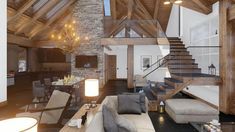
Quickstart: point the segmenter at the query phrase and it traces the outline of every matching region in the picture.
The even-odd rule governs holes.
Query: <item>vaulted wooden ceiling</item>
[[[73,3],[78,0],[8,0],[8,7],[7,11],[8,15],[8,32],[9,36],[8,42],[13,43],[17,42],[19,43],[18,39],[22,40],[21,44],[22,43],[27,44],[40,40],[47,40],[50,33],[55,30],[59,30],[64,23],[71,19],[72,15]],[[164,5],[164,0],[110,0],[111,6],[111,14],[112,20],[116,19],[120,20],[115,23],[109,24],[109,28],[106,32],[109,36],[116,33],[125,27],[124,21],[133,19],[138,20],[158,20],[161,26],[163,31],[165,31],[168,23],[171,11],[172,4],[168,5]],[[212,5],[219,0],[183,0],[182,6],[202,13],[207,14],[212,11]],[[132,27],[138,34],[146,35],[151,37],[155,33],[158,28],[156,24],[151,22],[148,24],[143,25],[138,23]],[[19,37],[13,41],[12,37]],[[23,40],[20,38],[24,38]]]
[[[63,24],[70,20],[72,12],[72,8],[69,8],[74,5],[73,3],[77,0],[8,0],[8,6],[7,10],[8,16],[7,20],[8,24],[8,36],[10,36],[10,38],[16,37],[20,38],[24,38],[24,40],[26,40],[21,43],[27,42],[27,44],[36,40],[40,40],[48,38],[49,34],[54,30],[56,30],[60,29]],[[8,41],[13,43],[14,39],[7,39],[10,40]]]
[[[129,19],[146,20],[158,20],[161,26],[163,31],[166,31],[167,26],[169,19],[172,7],[172,4],[167,5],[163,5],[165,0],[111,0],[111,13],[112,19],[118,19],[122,21],[123,21],[125,16],[129,17]],[[212,12],[212,5],[219,0],[183,0],[183,3],[179,5],[191,9],[204,14],[208,14]],[[155,31],[152,29],[157,29],[156,25],[150,23],[150,25],[143,27],[140,26],[142,25],[136,25],[135,27],[138,31],[143,33],[147,36],[147,32],[153,32],[148,34],[154,34]],[[120,24],[120,22],[116,22],[118,23],[112,24],[106,27],[110,27],[110,26],[114,27],[119,31],[123,28],[123,24]],[[116,33],[115,32],[111,30],[110,32]],[[170,1],[174,2],[174,0]],[[106,22],[109,24],[111,23]]]

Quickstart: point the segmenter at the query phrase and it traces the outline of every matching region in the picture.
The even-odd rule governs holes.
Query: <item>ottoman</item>
[[[166,111],[171,118],[177,123],[181,123],[198,122],[208,122],[212,120],[213,119],[219,120],[219,111],[216,109],[200,101],[193,99],[169,99],[164,103],[166,104],[165,107]]]

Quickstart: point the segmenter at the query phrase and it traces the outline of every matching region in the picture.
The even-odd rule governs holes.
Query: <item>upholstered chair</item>
[[[54,90],[49,100],[46,104],[44,108],[38,109],[34,108],[35,104],[40,105],[38,104],[46,103],[44,102],[35,102],[29,105],[27,105],[26,112],[22,113],[16,114],[16,117],[31,117],[35,118],[39,121],[39,125],[61,125],[62,118],[64,113],[69,106],[70,101],[71,99],[71,95],[65,92],[57,91],[59,90]]]

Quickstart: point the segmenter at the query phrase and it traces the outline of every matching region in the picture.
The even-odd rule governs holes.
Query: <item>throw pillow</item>
[[[141,114],[140,101],[140,95],[118,95],[118,113],[121,114]]]
[[[113,110],[107,106],[105,105],[104,104],[102,108],[103,120],[103,124],[105,132],[118,132],[118,125],[116,123],[116,115],[114,111],[113,113]]]
[[[145,100],[145,93],[141,92],[143,93],[122,93],[125,95],[140,95],[140,103],[141,111],[144,113],[146,113],[146,109]]]
[[[118,115],[116,120],[118,127],[119,132],[137,132],[137,129],[134,123],[123,117]]]

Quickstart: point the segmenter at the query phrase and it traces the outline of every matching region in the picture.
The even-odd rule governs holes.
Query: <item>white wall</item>
[[[187,89],[184,89],[184,91],[185,91],[204,100],[205,100],[210,103],[216,105],[214,106],[219,106],[219,95],[218,97],[219,90],[218,86],[189,86],[187,91]]]
[[[217,16],[218,18],[218,2],[213,5],[213,12],[207,15],[199,13],[195,11],[182,7],[181,8],[181,36],[180,36],[186,46],[192,45],[190,43],[190,32],[191,28],[196,26]],[[217,106],[219,106],[219,87],[217,86],[189,86],[189,90],[185,90],[190,93],[197,97],[202,99]],[[191,51],[190,53],[195,57]],[[204,57],[206,57],[205,55]],[[199,65],[200,67],[200,64]]]
[[[181,36],[180,36],[183,41],[185,44],[186,45],[190,45],[190,31],[191,27],[192,27],[209,19],[210,19],[216,15],[218,15],[218,9],[219,5],[218,2],[213,5],[213,12],[207,15],[197,12],[187,8],[181,7],[180,15],[181,17]]]
[[[0,73],[0,103],[6,101],[7,99],[7,83],[6,85],[7,79],[7,47],[7,9],[7,0],[0,0],[0,15],[1,19],[0,24],[0,54],[1,52],[0,59],[0,66],[1,64]]]
[[[159,45],[161,46],[155,45],[137,45],[139,46],[134,46],[134,74],[139,74],[143,75],[147,74],[150,70],[144,72],[141,68],[141,56],[149,55],[152,56],[152,63],[156,62],[158,57],[162,57],[168,54],[169,52],[169,46],[165,45]],[[110,55],[116,55],[117,57],[117,69],[118,67],[117,74],[117,78],[127,78],[127,46],[111,46],[109,47],[113,50],[111,51],[109,51],[105,49],[104,52]],[[148,80],[157,81],[163,81],[164,77],[169,77],[169,75],[168,68],[160,68],[154,72],[147,77]]]
[[[180,10],[179,5],[173,5],[172,9],[168,23],[168,25],[166,31],[166,35],[169,37],[179,37],[179,8]]]
[[[156,67],[153,67],[152,69],[145,71],[142,70],[144,69],[141,69],[141,56],[146,56],[144,55],[151,56],[152,56],[152,63],[156,62],[159,59],[165,56],[169,53],[169,46],[165,45],[137,45],[139,46],[134,46],[134,75],[136,74],[145,75]],[[162,82],[164,81],[164,77],[169,77],[169,73],[168,68],[159,68],[159,69],[155,71],[148,76],[147,77],[148,80]]]

